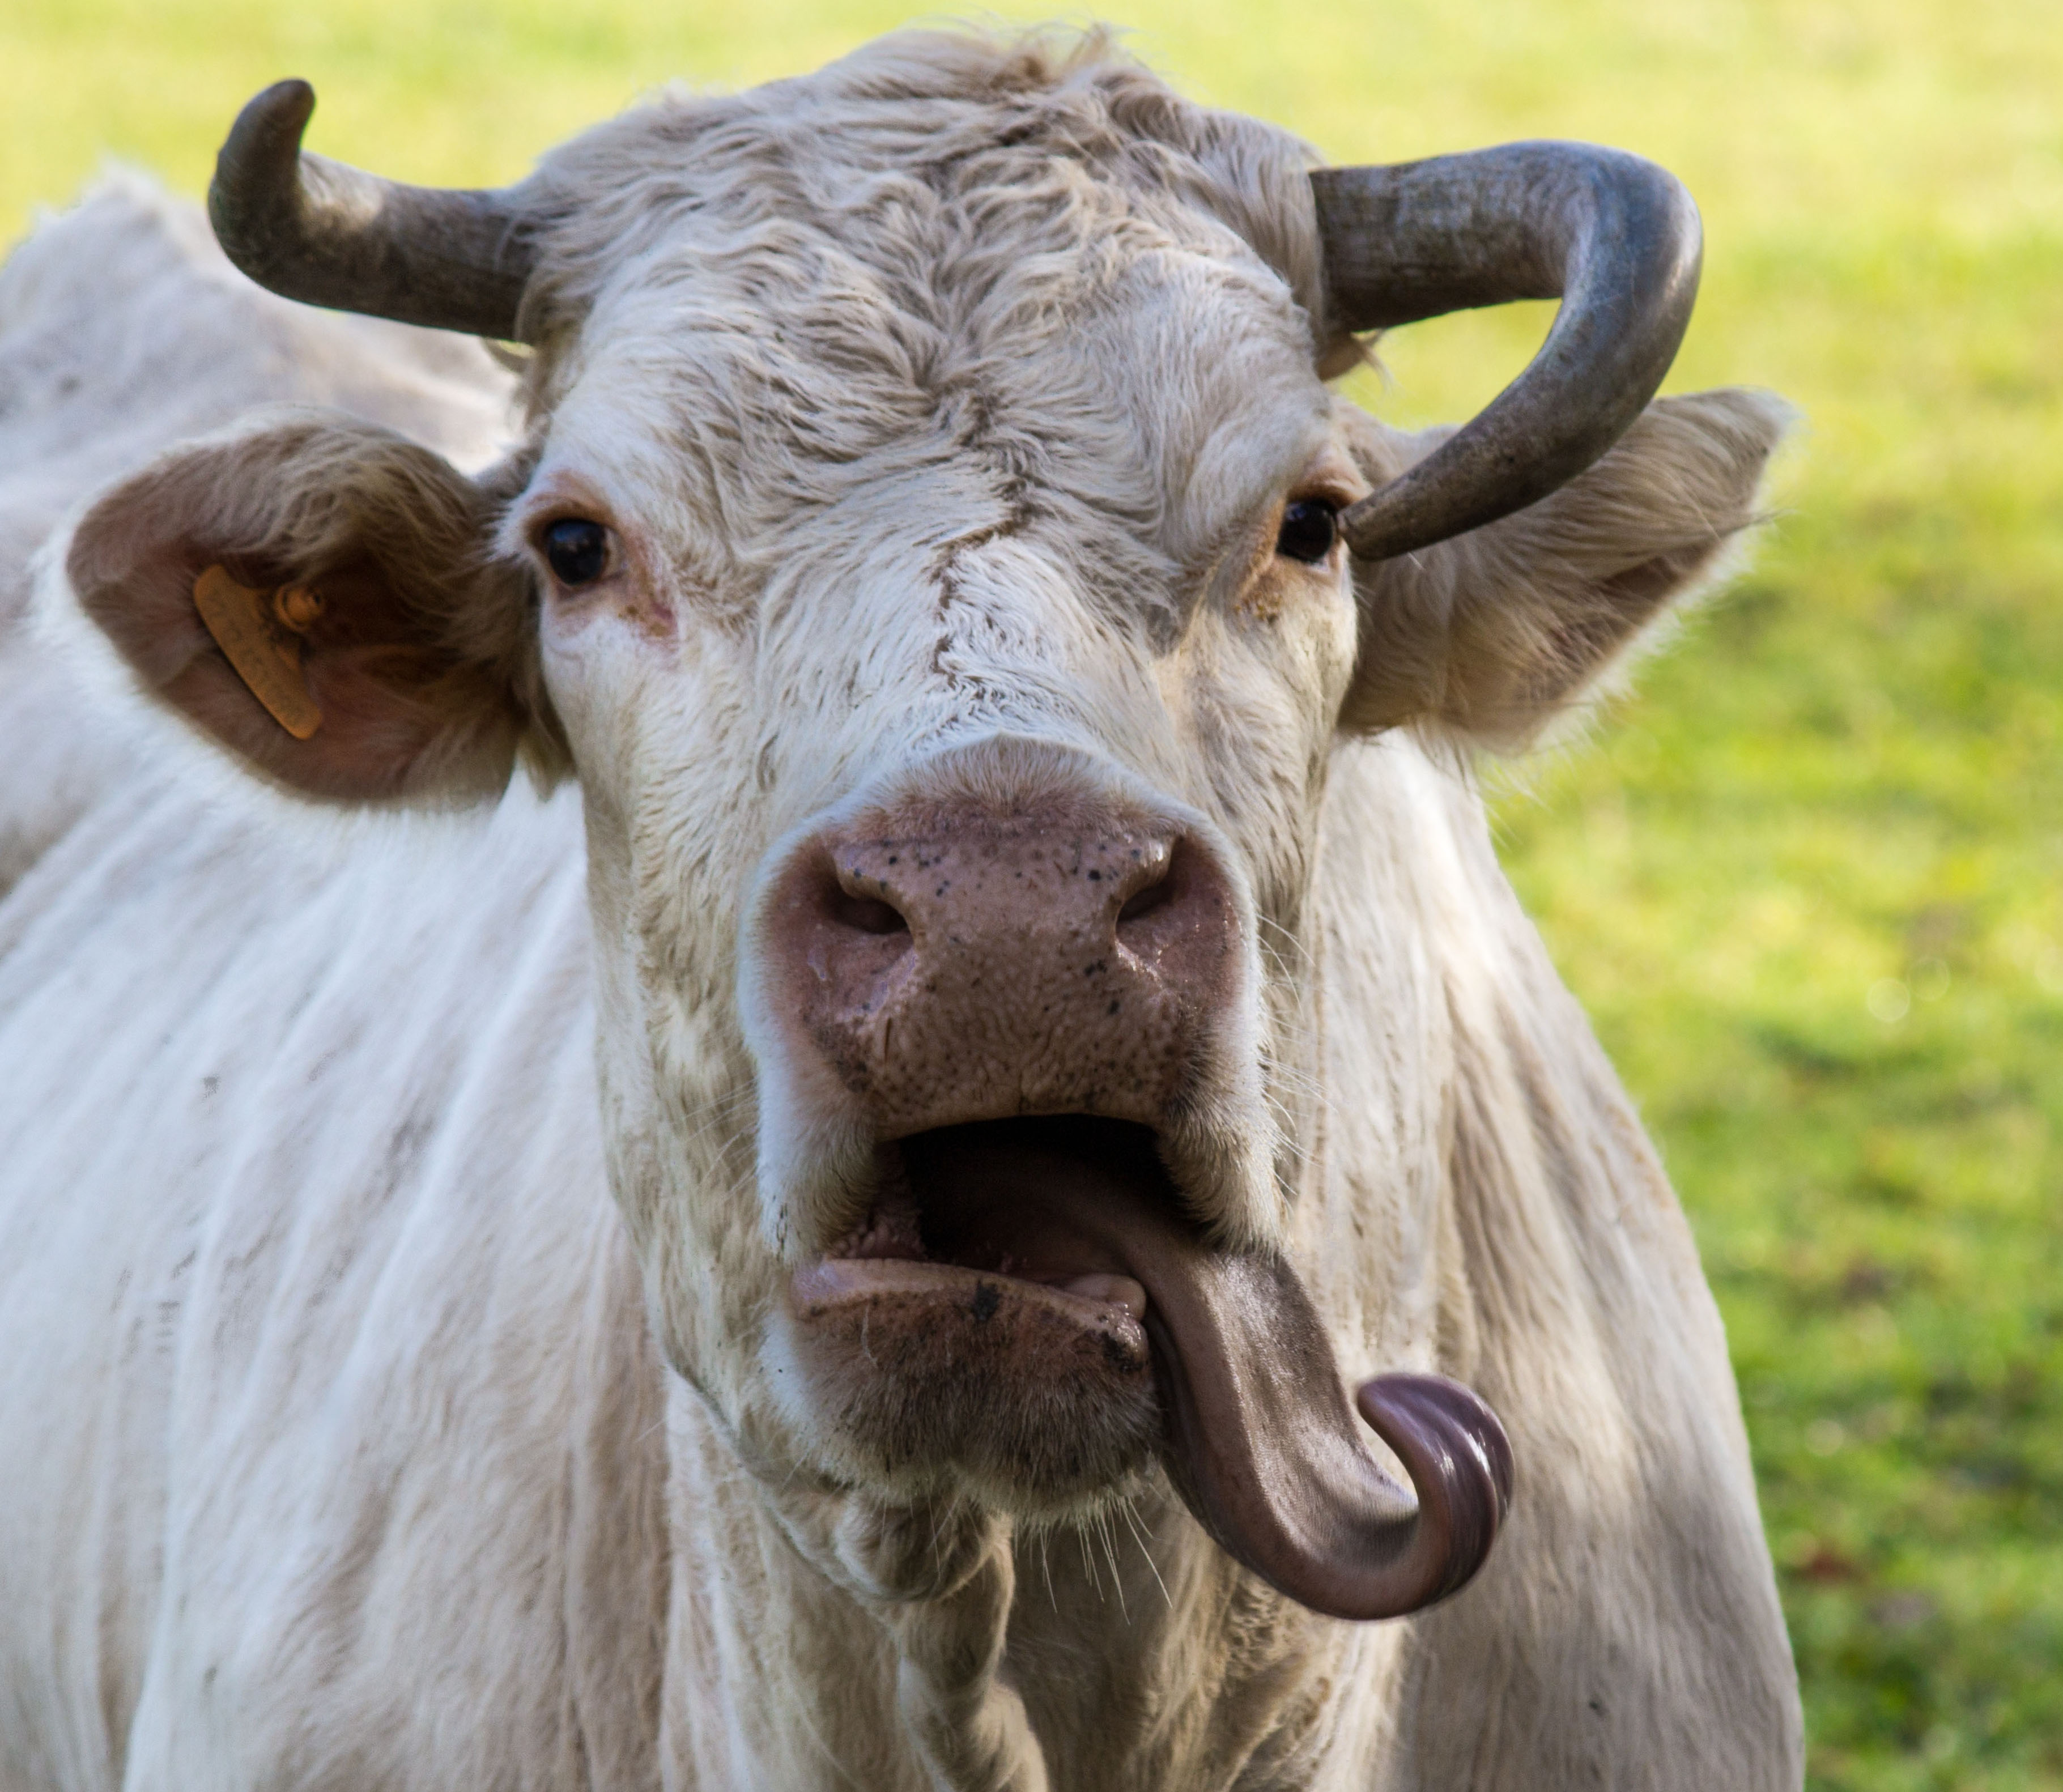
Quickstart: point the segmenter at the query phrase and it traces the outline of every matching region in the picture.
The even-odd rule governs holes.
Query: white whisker
[[[1117,1509],[1137,1543],[1162,1593],[1168,1610],[1172,1613],[1173,1609],[1172,1597],[1152,1553],[1148,1537],[1136,1513],[1134,1497],[1128,1496],[1119,1505]]]

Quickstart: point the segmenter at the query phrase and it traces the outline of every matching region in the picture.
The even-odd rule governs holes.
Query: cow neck
[[[1012,1611],[1002,1671],[1022,1698],[1055,1786],[1095,1790],[1164,1785],[1225,1792],[1264,1786],[1298,1789],[1314,1784],[1341,1714],[1337,1690],[1382,1683],[1380,1662],[1394,1650],[1396,1626],[1353,1626],[1318,1617],[1263,1585],[1206,1537],[1171,1493],[1138,1498],[1096,1528],[1016,1540],[1018,1597]]]
[[[1103,1527],[1024,1535],[999,1522],[939,1539],[951,1584],[933,1597],[893,1601],[869,1597],[851,1585],[851,1536],[883,1528],[879,1514],[803,1501],[740,1500],[746,1480],[707,1448],[702,1465],[674,1480],[675,1563],[664,1745],[678,1785],[711,1789],[753,1783],[822,1792],[862,1782],[882,1792],[1118,1792],[1142,1786],[1180,1786],[1188,1792],[1253,1792],[1313,1786],[1341,1735],[1362,1734],[1367,1702],[1393,1686],[1402,1629],[1319,1620],[1260,1585],[1206,1538],[1172,1495],[1140,1498]]]

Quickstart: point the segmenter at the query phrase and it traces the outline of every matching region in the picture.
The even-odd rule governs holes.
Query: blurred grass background
[[[2063,26],[2037,0],[1124,0],[1135,48],[1197,96],[1287,123],[1336,159],[1397,159],[1528,135],[1593,137],[1655,156],[1690,182],[1708,224],[1705,294],[1671,387],[1751,382],[1784,392],[1806,417],[1755,566],[1585,737],[1506,773],[1498,811],[1507,862],[1667,1151],[1728,1321],[1806,1698],[1817,1787],[2063,1788]],[[635,0],[9,0],[0,16],[0,241],[73,195],[110,151],[198,193],[227,123],[251,91],[284,73],[312,78],[322,97],[313,145],[408,179],[473,184],[515,177],[537,151],[667,78],[726,86],[809,68],[910,16],[895,0],[765,0],[738,13]],[[1538,307],[1441,322],[1393,335],[1358,396],[1406,424],[1466,413],[1522,364],[1546,324]]]

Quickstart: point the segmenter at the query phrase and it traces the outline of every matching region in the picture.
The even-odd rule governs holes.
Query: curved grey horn
[[[300,150],[300,141],[315,106],[314,90],[305,81],[286,80],[264,90],[243,108],[220,152],[207,203],[215,235],[232,261],[257,283],[289,299],[424,326],[515,340],[519,307],[535,259],[529,220],[508,191],[425,188],[388,181]]]
[[[1394,166],[1320,169],[1311,174],[1333,319],[1351,331],[1373,329],[1520,299],[1559,298],[1564,302],[1547,338],[1530,365],[1481,414],[1412,469],[1346,510],[1340,527],[1353,553],[1367,559],[1395,556],[1494,520],[1543,497],[1599,459],[1639,414],[1667,373],[1688,323],[1699,275],[1703,236],[1697,210],[1680,182],[1651,163],[1622,151],[1575,143],[1532,142]]]

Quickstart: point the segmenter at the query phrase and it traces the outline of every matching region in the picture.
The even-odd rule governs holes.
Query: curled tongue
[[[1414,1613],[1460,1589],[1485,1561],[1511,1496],[1512,1465],[1509,1444],[1496,1415],[1469,1389],[1440,1376],[1397,1373],[1370,1379],[1356,1391],[1360,1413],[1401,1460],[1413,1486],[1401,1488],[1371,1457],[1351,1415],[1329,1341],[1294,1272],[1277,1257],[1208,1256],[1192,1247],[1189,1262],[1172,1251],[1155,1261],[1134,1260],[1149,1296],[1147,1321],[1168,1420],[1165,1467],[1193,1515],[1227,1552],[1280,1591],[1317,1612],[1365,1621]]]
[[[1355,1396],[1361,1415],[1400,1458],[1413,1485],[1402,1488],[1373,1459],[1349,1407],[1329,1340],[1303,1285],[1280,1257],[1210,1251],[1183,1218],[1157,1161],[1124,1163],[1122,1152],[1043,1151],[1021,1135],[993,1159],[963,1135],[956,1179],[1019,1211],[1036,1206],[1042,1222],[1093,1246],[1141,1286],[1168,1432],[1163,1460],[1172,1482],[1199,1522],[1230,1555],[1282,1593],[1321,1613],[1362,1621],[1415,1612],[1458,1590],[1483,1563],[1510,1501],[1513,1477],[1510,1445],[1497,1416],[1469,1389],[1439,1376],[1391,1373],[1361,1384]]]

